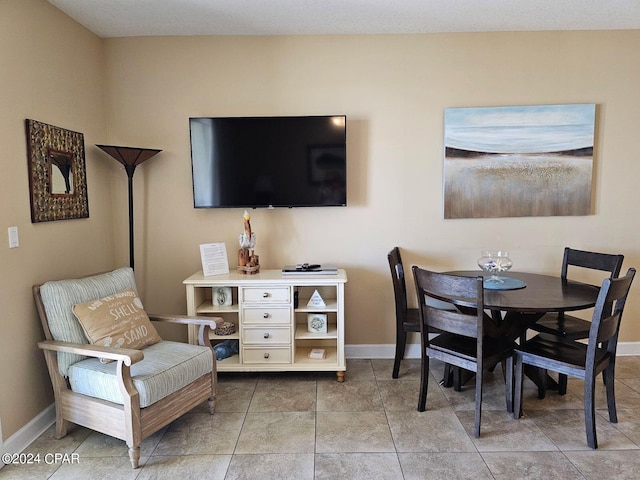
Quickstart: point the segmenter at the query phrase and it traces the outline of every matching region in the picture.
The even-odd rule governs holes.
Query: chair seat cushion
[[[168,341],[163,341],[143,349],[145,359],[132,365],[130,370],[134,385],[139,393],[140,408],[149,406],[213,370],[213,352],[207,347]],[[118,404],[123,404],[123,399],[117,381],[116,362],[102,363],[98,358],[91,358],[73,364],[69,369],[69,380],[72,391]]]

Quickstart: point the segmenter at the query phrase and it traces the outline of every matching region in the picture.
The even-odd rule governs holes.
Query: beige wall
[[[194,210],[192,206],[188,116],[346,114],[348,118],[348,208],[252,210],[252,226],[258,237],[257,250],[264,268],[279,268],[284,264],[304,261],[337,263],[348,270],[346,344],[393,344],[392,293],[385,253],[396,244],[402,248],[405,261],[436,269],[474,268],[481,248],[498,247],[511,250],[516,269],[559,273],[563,246],[625,253],[627,265],[640,265],[640,228],[636,220],[640,215],[636,189],[640,166],[634,153],[640,114],[640,66],[634,59],[640,49],[640,31],[621,32],[564,32],[310,37],[176,38],[131,38],[106,40],[107,108],[112,142],[164,149],[162,153],[148,163],[137,184],[140,231],[137,242],[145,258],[136,270],[145,280],[147,306],[157,310],[185,312],[185,300],[181,280],[200,268],[198,245],[205,242],[226,241],[231,269],[237,265],[235,251],[242,226],[242,210]],[[593,216],[567,217],[442,220],[443,110],[448,107],[539,104],[590,103],[598,104]],[[621,339],[639,341],[640,286],[635,285]],[[118,258],[125,259],[126,250],[119,251]]]
[[[110,182],[111,168],[94,153],[92,144],[106,140],[106,127],[103,94],[103,42],[43,0],[1,0],[0,5],[0,162],[2,166],[0,197],[0,297],[2,333],[0,337],[0,414],[4,441],[52,403],[51,386],[42,355],[36,344],[43,336],[31,293],[32,284],[55,278],[84,274],[110,268],[115,264]],[[90,218],[31,224],[30,211],[25,126],[26,117],[83,133],[85,142]],[[8,249],[7,228],[11,226],[18,226],[20,245],[17,249]]]
[[[348,122],[349,207],[343,208],[256,210],[251,212],[263,268],[280,268],[283,264],[304,261],[336,263],[347,269],[347,345],[393,344],[392,295],[385,255],[393,245],[401,246],[406,263],[437,269],[473,268],[481,248],[499,247],[511,250],[518,269],[557,273],[564,245],[626,254],[625,268],[640,264],[637,191],[640,166],[635,157],[635,138],[640,119],[640,65],[634,60],[640,48],[640,32],[566,32],[308,37],[138,38],[100,40],[42,0],[6,0],[0,3],[0,136],[3,168],[0,217],[3,227],[19,226],[20,248],[0,247],[0,290],[4,332],[0,341],[0,416],[5,440],[51,403],[49,380],[35,342],[41,335],[29,287],[43,280],[99,271],[128,263],[126,176],[113,160],[92,146],[100,142],[163,149],[162,153],[142,165],[135,174],[136,276],[148,310],[159,312],[186,312],[183,279],[200,268],[198,244],[224,240],[234,269],[237,235],[242,231],[242,210],[196,210],[192,207],[188,116],[347,114]],[[593,216],[575,217],[442,220],[442,161],[443,111],[446,107],[539,104],[590,103],[598,104]],[[85,136],[90,219],[30,224],[24,124],[25,117],[82,132]],[[621,340],[640,341],[640,286],[634,285]]]

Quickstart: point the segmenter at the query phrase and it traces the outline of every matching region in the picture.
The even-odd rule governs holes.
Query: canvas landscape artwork
[[[595,104],[556,105],[460,108],[445,109],[444,200],[444,219],[473,218],[587,215],[591,213],[591,195],[595,116]]]

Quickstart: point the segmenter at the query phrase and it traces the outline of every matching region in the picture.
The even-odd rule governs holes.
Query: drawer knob
[[[263,298],[267,298],[269,297],[269,293],[268,292],[264,292],[263,294]]]
[[[263,318],[267,319],[268,317],[269,319],[269,313],[264,313],[263,316]]]
[[[270,334],[268,333],[264,333],[264,338],[266,339],[270,337]]]
[[[264,358],[267,359],[269,358],[269,353],[264,353]]]

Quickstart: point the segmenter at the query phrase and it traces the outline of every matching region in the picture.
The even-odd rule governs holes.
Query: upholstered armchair
[[[46,339],[38,344],[44,353],[54,392],[56,411],[56,437],[66,436],[69,422],[118,438],[126,442],[132,467],[138,468],[141,441],[201,403],[208,400],[210,413],[214,414],[216,394],[216,357],[209,341],[209,333],[223,320],[210,317],[162,316],[146,314],[138,297],[133,270],[129,267],[82,278],[47,282],[32,288]],[[199,345],[161,340],[151,322],[166,322],[199,326]],[[120,335],[114,330],[120,327],[125,329]]]

